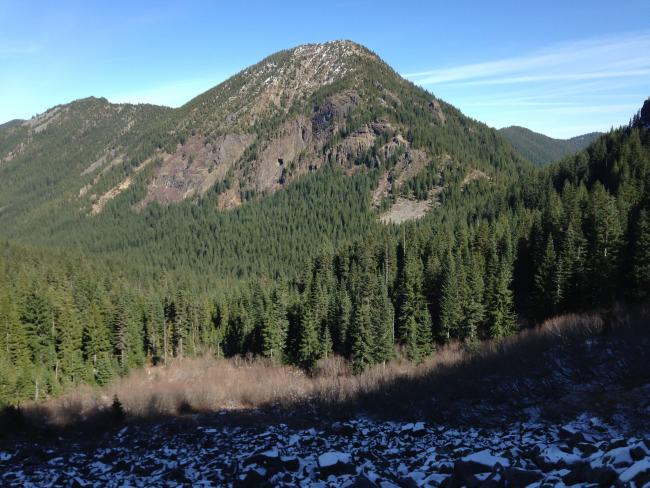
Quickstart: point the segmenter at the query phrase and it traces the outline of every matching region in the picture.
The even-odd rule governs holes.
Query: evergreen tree
[[[404,262],[403,282],[401,286],[401,311],[398,321],[398,327],[400,340],[406,347],[409,359],[419,362],[424,357],[430,353],[432,345],[432,326],[426,302],[422,293],[423,276],[422,271],[422,263],[414,248],[413,251],[406,254]]]
[[[319,341],[319,324],[318,318],[315,312],[309,305],[310,301],[308,299],[307,305],[303,306],[302,318],[297,341],[298,347],[297,358],[298,363],[307,369],[312,369],[319,357],[319,352],[320,348]]]
[[[372,338],[371,342],[373,363],[383,363],[391,359],[394,355],[394,312],[393,307],[388,297],[388,292],[383,280],[380,276],[375,279],[376,286],[373,291],[372,322]],[[431,342],[430,331],[427,338]]]
[[[548,237],[545,251],[534,277],[535,289],[534,287],[535,301],[537,305],[537,318],[543,319],[557,312],[558,306],[563,296],[561,275],[561,271],[562,264],[557,261],[553,237],[550,233]]]
[[[115,343],[120,367],[125,371],[142,366],[144,363],[143,338],[143,328],[141,328],[142,322],[138,320],[134,304],[125,296],[121,297],[117,306],[114,329],[116,334]]]
[[[642,209],[639,214],[636,229],[632,259],[632,270],[635,295],[643,299],[647,298],[650,294],[650,210]]]
[[[490,322],[490,334],[492,338],[500,338],[505,337],[514,333],[516,329],[516,317],[513,308],[513,295],[510,287],[512,279],[511,274],[511,269],[508,263],[502,260],[495,283],[495,288],[491,294],[491,301],[488,305],[488,314]]]
[[[464,316],[463,311],[463,293],[457,269],[457,262],[450,251],[447,255],[444,266],[444,278],[441,297],[440,312],[440,320],[445,340],[449,340],[452,336],[456,337],[461,327]]]
[[[587,223],[589,249],[587,267],[589,278],[590,288],[593,298],[607,300],[614,296],[619,277],[618,272],[619,254],[622,243],[622,231],[617,207],[614,198],[607,192],[602,184],[596,183],[590,195]]]
[[[350,353],[349,331],[352,311],[352,302],[345,286],[339,285],[334,297],[330,304],[329,323],[329,330],[332,331],[333,351],[342,356],[348,357]]]
[[[353,318],[350,329],[351,341],[351,353],[352,369],[355,374],[361,372],[373,363],[372,352],[372,328],[370,304],[370,297],[366,295],[358,297],[354,304],[353,313]]]
[[[288,327],[287,322],[285,304],[281,292],[276,288],[272,293],[269,304],[263,318],[261,338],[262,342],[261,352],[264,356],[278,359],[282,359],[282,354],[286,333]]]
[[[92,366],[94,373],[95,379],[97,379],[98,365],[98,361],[101,355],[107,356],[111,356],[110,330],[105,320],[97,303],[91,303],[84,319],[83,345],[84,357]]]
[[[470,262],[470,266],[468,274],[468,292],[467,303],[465,311],[465,327],[464,338],[472,343],[478,338],[479,330],[485,322],[485,296],[484,273],[479,254],[472,254]]]
[[[58,355],[58,363],[62,382],[76,384],[81,381],[85,370],[82,352],[82,344],[83,328],[77,311],[72,302],[72,300],[67,294],[62,297],[62,301],[59,315],[57,323]]]

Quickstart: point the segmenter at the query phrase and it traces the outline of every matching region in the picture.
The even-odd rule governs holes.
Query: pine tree
[[[444,276],[441,296],[440,311],[440,321],[445,340],[449,340],[453,336],[457,336],[462,324],[464,316],[463,309],[463,298],[462,287],[457,269],[457,262],[453,255],[449,251],[444,264]]]
[[[373,290],[372,321],[372,353],[373,363],[383,363],[391,359],[394,355],[394,311],[391,303],[388,297],[388,292],[383,279],[380,276],[375,279],[375,286]]]
[[[271,297],[263,318],[261,337],[262,343],[261,352],[264,356],[281,360],[282,358],[283,345],[285,338],[288,325],[287,326],[286,310],[282,296],[277,288],[272,293]]]
[[[591,191],[587,222],[589,250],[587,267],[592,298],[608,300],[614,296],[619,282],[619,254],[622,243],[622,232],[619,215],[614,198],[609,194],[601,184],[597,183]]]
[[[98,305],[93,302],[88,309],[84,323],[83,342],[83,349],[85,358],[94,372],[94,379],[97,379],[98,358],[102,355],[111,355],[110,331]]]
[[[372,352],[372,328],[370,304],[370,298],[367,296],[361,296],[354,302],[353,314],[353,318],[350,329],[351,341],[351,351],[352,369],[355,374],[360,373],[373,363]]]
[[[433,349],[432,324],[431,317],[424,303],[420,303],[418,307],[414,318],[416,322],[416,341],[414,350],[409,350],[409,356],[412,361],[419,363],[432,353]]]
[[[343,356],[348,357],[350,353],[349,330],[352,312],[352,303],[348,291],[344,285],[339,285],[333,299],[330,303],[330,310],[328,320],[329,329],[332,333],[333,351]]]
[[[587,251],[587,244],[581,228],[580,216],[577,215],[569,220],[566,226],[566,231],[560,256],[561,268],[560,277],[563,284],[561,298],[562,304],[580,305],[582,299],[585,294],[585,264]]]
[[[650,210],[642,209],[639,214],[636,228],[632,260],[632,270],[635,295],[639,298],[644,299],[650,296]]]
[[[164,359],[165,352],[164,347],[165,331],[164,333],[165,321],[164,302],[158,297],[150,297],[148,302],[146,318],[145,333],[145,351],[151,362],[155,364]]]
[[[400,342],[406,346],[408,359],[418,362],[432,351],[432,325],[427,305],[422,292],[423,279],[422,268],[422,263],[415,249],[414,249],[405,256],[404,264],[403,281],[401,285],[401,310],[398,319],[398,327]]]
[[[59,360],[62,383],[69,383],[76,384],[81,381],[85,370],[82,352],[82,344],[83,328],[77,311],[73,304],[70,296],[65,293],[62,300],[59,316],[57,322],[58,356]]]
[[[12,398],[33,397],[33,389],[32,378],[33,366],[27,333],[25,328],[19,319],[19,315],[14,302],[6,295],[0,295],[0,332],[3,336],[2,346],[4,346],[4,350],[0,357],[4,356],[14,367],[5,367],[5,373],[12,379],[5,387]]]
[[[102,351],[97,354],[94,371],[95,373],[95,380],[99,386],[104,386],[110,383],[116,376],[116,367],[112,355],[107,351]]]
[[[472,343],[478,338],[479,330],[485,321],[485,296],[484,273],[480,256],[475,253],[470,257],[470,267],[468,275],[468,295],[466,308],[464,312],[465,317],[464,338]]]
[[[144,353],[143,349],[144,339],[144,327],[135,310],[135,306],[128,296],[121,297],[117,307],[114,329],[116,333],[116,348],[120,366],[125,372],[131,369],[143,366],[144,362]]]
[[[514,333],[516,329],[516,316],[513,309],[513,294],[510,288],[512,279],[510,266],[504,259],[500,264],[495,284],[495,288],[491,294],[491,301],[488,305],[488,312],[490,323],[490,334],[492,338],[500,338],[505,337]]]
[[[557,262],[553,237],[550,233],[547,239],[546,248],[534,277],[534,291],[535,303],[537,307],[536,316],[541,320],[557,312],[557,308],[562,298],[562,285],[560,275],[561,264]]]
[[[31,351],[30,355],[33,359],[34,363],[46,367],[51,367],[56,362],[56,353],[53,328],[54,312],[52,305],[46,300],[46,291],[40,287],[31,290],[24,300],[23,315],[21,320],[24,324],[28,338]]]
[[[297,357],[298,363],[306,369],[312,369],[319,358],[319,324],[318,318],[314,310],[309,305],[311,300],[307,300],[305,305],[303,305],[303,309],[300,328],[298,334],[298,338],[297,342],[298,346]]]

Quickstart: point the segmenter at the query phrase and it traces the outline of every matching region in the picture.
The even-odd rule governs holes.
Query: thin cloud
[[[622,71],[605,71],[543,75],[532,75],[512,77],[497,78],[463,82],[457,84],[466,86],[479,85],[489,85],[508,84],[527,83],[545,81],[572,81],[617,78],[635,77],[646,76],[650,75],[650,68],[648,69],[642,69]]]
[[[456,105],[469,115],[494,126],[523,125],[556,137],[566,137],[579,134],[571,132],[581,127],[605,131],[612,127],[627,123],[650,93],[650,31],[595,39],[590,39],[555,45],[523,55],[408,73],[403,76],[433,92],[438,96]]]
[[[531,76],[539,76],[546,70],[564,70],[568,67],[573,73],[582,68],[600,68],[600,71],[606,71],[608,66],[618,69],[625,65],[629,70],[650,68],[650,33],[619,38],[611,38],[581,41],[556,46],[530,55],[478,63],[461,65],[452,67],[405,74],[403,76],[419,84],[428,85],[477,79],[516,73],[532,73]]]

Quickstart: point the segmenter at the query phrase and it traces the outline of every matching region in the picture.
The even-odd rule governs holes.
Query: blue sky
[[[15,118],[27,118],[57,104],[92,95],[103,96],[114,102],[146,102],[178,106],[247,66],[276,51],[303,43],[350,38],[369,47],[405,76],[461,109],[464,113],[496,127],[518,124],[559,138],[624,124],[650,94],[650,0],[533,2],[513,1],[360,1],[289,2],[253,1],[58,1],[0,0],[0,123]]]

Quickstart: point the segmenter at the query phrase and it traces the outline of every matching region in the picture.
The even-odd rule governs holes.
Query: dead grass
[[[21,408],[21,422],[32,428],[63,427],[85,421],[105,424],[115,418],[113,399],[117,396],[127,418],[154,418],[215,411],[245,411],[265,409],[282,412],[344,416],[363,411],[386,416],[456,416],[474,405],[481,405],[478,414],[503,410],[505,404],[521,409],[523,405],[559,394],[573,383],[588,382],[604,368],[609,372],[613,367],[597,351],[613,348],[626,354],[622,368],[641,374],[649,373],[643,347],[650,331],[645,321],[640,327],[630,325],[639,324],[620,311],[607,317],[596,315],[567,315],[549,320],[542,325],[501,341],[490,341],[468,348],[456,343],[441,348],[423,364],[417,366],[403,359],[376,366],[357,376],[351,375],[349,364],[342,358],[334,356],[321,361],[312,377],[295,368],[260,359],[241,358],[217,359],[211,354],[192,359],[176,360],[167,365],[138,370],[102,390],[85,386],[42,404],[24,404]],[[637,340],[641,330],[645,333],[644,340]]]

